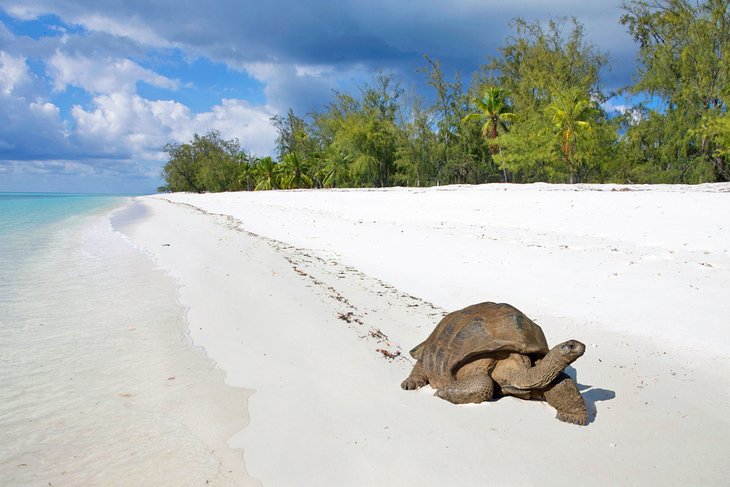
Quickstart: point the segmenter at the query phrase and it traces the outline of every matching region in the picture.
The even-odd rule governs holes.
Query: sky
[[[459,71],[466,80],[500,50],[512,33],[510,23],[515,17],[545,22],[552,18],[575,17],[584,25],[587,40],[610,57],[610,68],[601,73],[602,87],[610,91],[631,83],[637,49],[624,27],[619,24],[621,1],[605,0],[451,0],[307,0],[209,0],[0,0],[0,191],[36,191],[146,194],[161,186],[160,168],[166,161],[163,145],[189,141],[193,135],[218,130],[225,139],[237,138],[246,151],[259,156],[273,155],[276,133],[269,119],[292,108],[300,115],[324,109],[336,90],[350,91],[379,70],[392,74],[402,85],[430,98],[424,75],[416,70],[426,65],[423,55],[439,60],[450,75]],[[620,108],[624,100],[609,100],[607,109]]]

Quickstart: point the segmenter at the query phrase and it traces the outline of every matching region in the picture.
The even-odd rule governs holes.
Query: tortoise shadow
[[[572,366],[568,366],[565,370],[566,374],[570,376],[576,383],[589,411],[588,425],[594,422],[597,414],[596,402],[611,400],[616,397],[615,391],[599,388],[595,388],[590,385],[585,385],[578,382],[577,377],[577,371]]]

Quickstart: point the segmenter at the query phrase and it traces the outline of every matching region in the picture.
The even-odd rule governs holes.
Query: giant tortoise
[[[480,403],[505,394],[525,399],[543,399],[557,410],[557,419],[584,426],[588,419],[588,411],[575,382],[562,370],[585,353],[585,345],[575,340],[570,340],[549,349],[541,328],[513,306],[503,303],[483,302],[448,314],[438,324],[429,337],[410,352],[417,361],[410,374],[400,386],[408,391],[429,384],[436,389],[435,395],[453,403]]]

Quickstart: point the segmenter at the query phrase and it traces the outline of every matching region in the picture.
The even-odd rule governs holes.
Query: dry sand
[[[243,450],[251,485],[277,486],[408,485],[726,485],[726,460],[730,453],[730,322],[730,184],[692,187],[530,186],[493,185],[423,189],[264,192],[197,195],[179,194],[139,198],[147,216],[125,230],[131,240],[179,281],[179,301],[187,307],[191,338],[227,373],[227,383],[253,391],[248,402],[249,425],[229,441],[230,447]],[[509,398],[478,405],[455,406],[432,396],[432,389],[404,392],[398,386],[413,365],[407,351],[425,338],[445,312],[485,300],[511,302],[541,325],[551,345],[572,337],[587,343],[588,351],[571,369],[592,412],[590,425],[579,427],[558,422],[546,404]]]

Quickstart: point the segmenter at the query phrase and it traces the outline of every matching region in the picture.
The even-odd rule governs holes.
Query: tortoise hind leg
[[[417,389],[429,383],[428,378],[424,371],[420,360],[418,360],[412,370],[410,374],[401,384],[402,389],[408,390],[412,390]]]
[[[588,411],[583,398],[580,393],[575,382],[566,373],[561,373],[543,392],[544,399],[553,407],[557,410],[556,418],[562,421],[579,425],[586,425],[588,421]]]
[[[435,395],[439,397],[455,404],[472,403],[480,403],[488,400],[492,398],[494,391],[494,384],[491,378],[487,375],[471,375],[457,380],[447,385],[440,388],[436,391]]]

